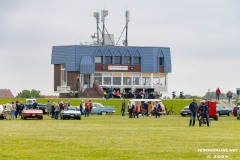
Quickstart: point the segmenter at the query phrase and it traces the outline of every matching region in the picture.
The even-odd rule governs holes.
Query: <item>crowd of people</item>
[[[22,110],[24,109],[24,105],[22,101],[18,102],[20,101],[13,102],[15,101],[10,102],[12,101],[8,101],[8,103],[4,105],[3,105],[5,112],[5,116],[6,120],[10,120],[16,118],[20,115],[21,115]]]

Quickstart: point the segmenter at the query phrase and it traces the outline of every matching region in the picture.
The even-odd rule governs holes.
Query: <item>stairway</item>
[[[103,98],[103,96],[97,92],[98,91],[94,88],[87,88],[87,90],[86,88],[84,92],[83,92],[81,97],[84,98]]]

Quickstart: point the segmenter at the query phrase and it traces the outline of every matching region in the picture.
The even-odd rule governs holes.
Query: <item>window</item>
[[[133,60],[133,64],[140,64],[140,62],[141,58],[139,57],[134,57]]]
[[[94,82],[98,81],[99,85],[102,85],[102,73],[94,73]]]
[[[151,83],[151,79],[147,77],[143,77],[142,80],[142,84],[145,85],[149,85],[150,87]]]
[[[61,67],[61,86],[67,86],[67,73],[65,68],[65,64],[62,64]]]
[[[133,85],[140,85],[140,77],[133,77]]]
[[[124,59],[124,64],[131,64],[131,57],[129,56],[125,56]]]
[[[95,63],[96,63],[102,64],[102,56],[97,56],[99,57],[95,57]]]
[[[131,77],[123,77],[123,85],[131,85]]]
[[[153,78],[153,85],[159,85],[159,79],[160,78],[157,77]]]
[[[115,56],[114,59],[114,63],[117,64],[121,64],[122,63],[121,60],[121,56]]]
[[[163,64],[163,58],[161,56],[159,59],[159,65],[162,66]]]
[[[105,59],[105,64],[112,64],[112,57],[110,56],[106,56]]]
[[[103,73],[103,85],[111,85],[112,83],[112,73]]]
[[[162,86],[166,86],[166,77],[160,77],[160,85]]]
[[[113,85],[121,85],[121,77],[113,77]]]

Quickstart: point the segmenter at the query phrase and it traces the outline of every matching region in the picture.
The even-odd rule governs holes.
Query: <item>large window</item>
[[[111,85],[112,83],[112,73],[103,73],[103,84],[106,85]]]
[[[125,56],[124,59],[124,64],[131,64],[131,57],[129,56]]]
[[[67,73],[65,68],[65,64],[62,64],[61,67],[61,86],[67,86]]]
[[[121,85],[121,73],[113,73],[113,85]]]
[[[110,56],[106,56],[105,59],[105,64],[112,64],[112,57]]]
[[[132,85],[132,74],[130,73],[124,73],[123,76],[123,85]]]
[[[94,73],[94,82],[98,82],[100,86],[101,84],[102,86],[102,73]]]
[[[139,73],[133,73],[133,85],[140,85],[141,84],[140,79],[141,81],[141,74]]]
[[[95,57],[95,63],[96,63],[102,64],[102,56],[97,56],[99,57]]]
[[[137,65],[141,63],[140,60],[141,62],[141,57],[136,57],[136,55],[133,59],[133,64],[137,64]]]
[[[114,63],[117,64],[121,64],[122,63],[121,58],[121,56],[115,56],[114,59]]]

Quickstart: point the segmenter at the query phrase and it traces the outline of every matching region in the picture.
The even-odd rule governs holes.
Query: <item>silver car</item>
[[[79,107],[75,107],[69,106],[71,107],[66,108],[60,112],[60,119],[64,119],[63,120],[72,118],[73,119],[77,119],[81,120],[81,113]]]

